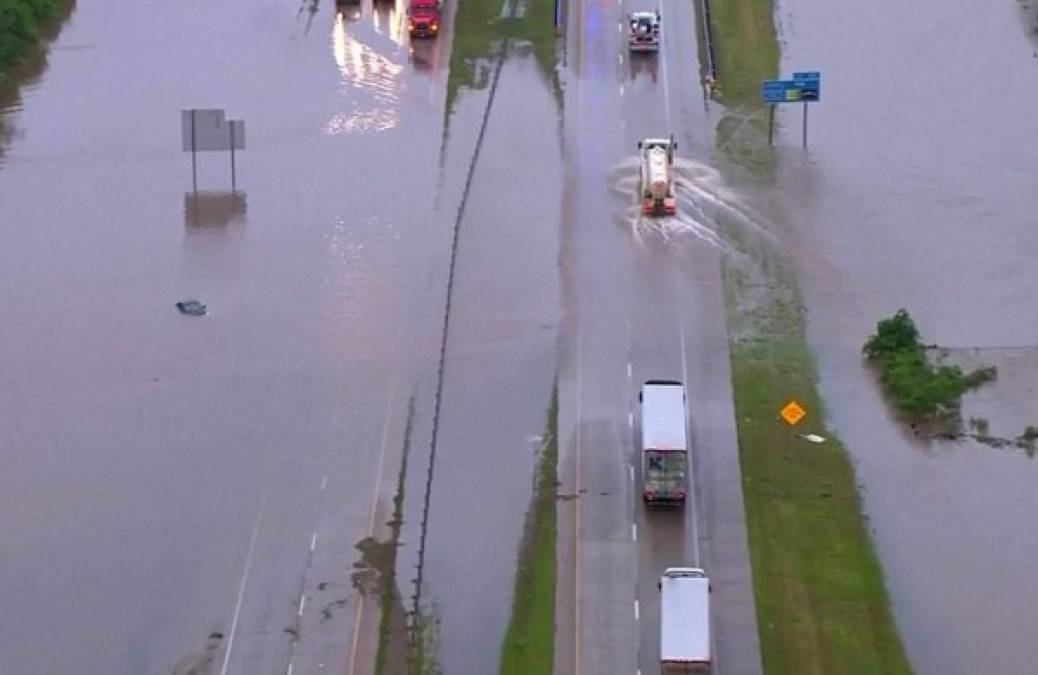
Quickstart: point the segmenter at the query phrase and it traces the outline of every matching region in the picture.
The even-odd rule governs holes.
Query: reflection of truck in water
[[[439,0],[411,0],[408,10],[407,17],[408,32],[411,37],[435,37],[439,32],[441,16],[441,9]]]
[[[711,671],[710,599],[710,580],[701,568],[667,568],[658,585],[660,592],[660,661],[661,675],[709,675]]]
[[[642,449],[643,499],[647,505],[683,505],[686,497],[688,458],[687,426],[685,408],[685,389],[681,382],[670,380],[650,380],[645,382],[639,395],[642,412]]]
[[[643,215],[674,215],[676,211],[676,200],[673,193],[672,182],[672,172],[673,158],[677,145],[672,136],[668,139],[652,138],[643,140],[638,143],[640,154],[640,189],[641,211]]]

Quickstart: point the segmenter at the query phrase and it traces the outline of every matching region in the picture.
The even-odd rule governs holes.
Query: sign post
[[[193,191],[197,193],[197,180],[196,153],[202,151],[231,151],[231,172],[232,192],[236,190],[236,165],[235,150],[245,150],[245,129],[243,120],[227,120],[223,109],[191,109],[182,111],[182,151],[190,151],[192,155],[192,177]]]
[[[803,148],[807,148],[808,103],[820,101],[820,86],[821,76],[819,71],[795,72],[790,80],[766,80],[761,83],[761,101],[770,106],[769,115],[769,145],[773,145],[774,109],[776,104],[803,102]]]

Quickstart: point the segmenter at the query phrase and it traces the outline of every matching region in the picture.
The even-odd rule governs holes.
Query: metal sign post
[[[803,134],[802,145],[805,150],[807,147],[807,140],[808,118],[808,108],[806,100],[803,104]]]
[[[803,103],[803,138],[802,143],[805,150],[807,146],[808,103],[820,101],[820,72],[812,71],[808,72],[795,72],[791,80],[766,80],[761,83],[761,99],[764,104],[770,105],[769,116],[769,145],[773,144],[774,109],[776,104],[799,102]]]
[[[191,109],[191,141],[192,163],[192,169],[193,191],[197,193],[197,182],[196,159],[196,145],[195,122],[195,111]]]
[[[233,121],[228,125],[230,134],[230,148],[231,170],[231,175],[232,193],[236,191],[235,148],[235,125]]]

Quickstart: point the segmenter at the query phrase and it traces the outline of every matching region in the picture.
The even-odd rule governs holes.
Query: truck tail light
[[[655,495],[654,491],[646,489],[643,494],[645,501],[652,501],[655,499]]]

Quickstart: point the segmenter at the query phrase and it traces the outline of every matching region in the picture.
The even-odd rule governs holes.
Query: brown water
[[[780,4],[778,15],[785,46],[783,71],[823,70],[823,101],[810,111],[810,152],[799,152],[800,109],[792,106],[781,115],[779,221],[795,257],[808,305],[811,342],[819,358],[822,390],[834,425],[854,457],[902,636],[918,673],[1033,673],[1038,647],[1031,636],[1038,609],[1032,566],[1038,557],[1038,536],[1031,520],[1038,505],[1038,466],[1020,449],[994,449],[973,442],[924,444],[894,424],[869,372],[860,364],[859,349],[877,321],[903,306],[913,314],[926,342],[968,349],[972,362],[999,366],[1000,381],[966,397],[965,414],[989,417],[992,435],[1016,436],[1038,419],[1038,403],[1032,384],[1038,372],[1032,345],[1038,345],[1037,193],[1034,189],[1038,65],[1013,3],[879,3],[843,6],[837,13],[820,4],[791,0]]]

